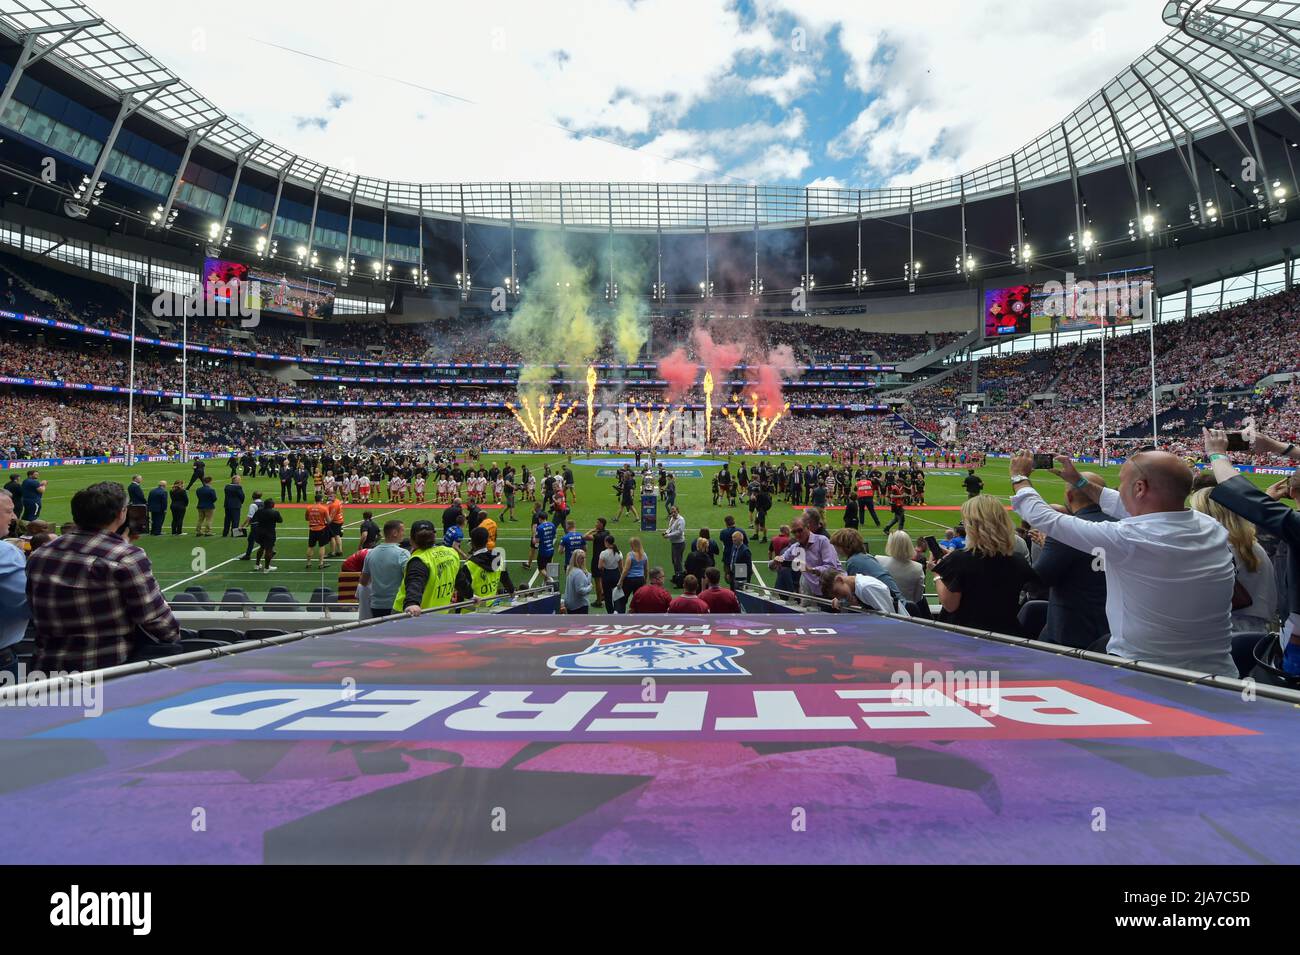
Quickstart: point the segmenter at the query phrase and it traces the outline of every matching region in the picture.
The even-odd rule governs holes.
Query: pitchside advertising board
[[[12,827],[0,846],[0,863],[501,862],[1300,862],[1300,830],[1293,824],[1300,773],[1300,720],[1292,706],[897,621],[859,616],[622,616],[612,623],[547,616],[475,615],[409,618],[105,683],[99,700],[65,699],[62,706],[7,704],[0,723],[0,806],[9,818],[59,822]]]

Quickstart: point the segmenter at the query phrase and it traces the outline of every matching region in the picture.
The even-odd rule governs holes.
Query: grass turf
[[[303,509],[287,509],[280,530],[275,571],[269,574],[254,572],[250,561],[239,561],[246,548],[245,538],[193,537],[197,514],[191,489],[191,504],[185,519],[186,536],[170,536],[170,511],[161,537],[144,536],[138,543],[149,553],[160,586],[168,596],[191,585],[201,586],[216,600],[229,586],[245,589],[255,601],[263,598],[270,585],[282,585],[304,600],[316,587],[336,588],[340,559],[328,560],[324,571],[305,567],[307,529]],[[640,536],[653,566],[660,565],[671,575],[670,547],[661,534],[667,523],[666,509],[660,504],[658,531],[641,533],[638,515],[613,522],[618,509],[610,478],[597,475],[610,466],[573,466],[577,496],[570,495],[571,516],[584,533],[604,516],[622,551],[630,537]],[[191,467],[178,463],[141,463],[130,469],[120,465],[73,465],[42,469],[39,476],[49,481],[41,516],[55,528],[71,518],[70,499],[77,490],[97,481],[129,482],[132,474],[141,474],[146,491],[162,479],[189,481]],[[735,509],[712,505],[711,478],[718,468],[704,467],[701,477],[677,477],[677,503],[687,521],[688,545],[701,527],[709,527],[715,540],[729,512],[751,537],[748,508],[740,501]],[[517,522],[503,521],[499,510],[489,511],[500,525],[498,542],[507,552],[510,573],[517,587],[528,583],[535,571],[521,568],[528,556],[530,502],[516,501]],[[958,507],[967,497],[961,485],[965,469],[933,469],[927,476],[926,507]],[[914,537],[941,533],[960,519],[956,511],[908,509],[906,528]],[[426,517],[441,529],[440,508],[377,502],[368,506],[379,524],[394,516],[410,523]],[[1011,492],[1006,459],[996,459],[980,471],[986,493],[1006,498]],[[482,464],[511,462],[540,474],[544,464],[565,464],[563,455],[483,456]],[[363,509],[350,506],[345,512],[344,554],[356,551]],[[220,495],[229,473],[224,460],[215,460],[207,467],[219,496],[213,524],[219,536],[223,515]],[[803,509],[778,498],[768,516],[769,536]],[[1064,484],[1051,474],[1037,474],[1034,485],[1053,503],[1064,500]],[[279,479],[248,477],[242,479],[249,500],[254,490],[278,499]],[[861,530],[873,554],[883,553],[884,534],[869,521]],[[767,545],[751,543],[760,580],[770,583],[773,575],[766,567]],[[842,511],[829,511],[827,521],[832,530],[843,526]],[[1112,487],[1117,485],[1118,467],[1099,469]],[[1277,478],[1249,475],[1255,483],[1264,488]],[[888,507],[876,510],[883,524],[889,520]],[[796,461],[829,461],[824,458],[802,456]],[[730,456],[733,474],[742,458]],[[753,465],[761,458],[746,457]]]

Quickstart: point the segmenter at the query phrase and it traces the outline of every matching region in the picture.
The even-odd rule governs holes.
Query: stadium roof
[[[724,228],[885,215],[1006,193],[1102,167],[1126,165],[1136,194],[1135,161],[1177,145],[1185,173],[1194,180],[1195,170],[1181,154],[1198,136],[1226,132],[1249,158],[1260,151],[1241,140],[1234,128],[1245,119],[1252,139],[1255,115],[1281,109],[1300,120],[1292,101],[1300,95],[1300,3],[1275,3],[1262,0],[1176,0],[1165,5],[1163,17],[1175,29],[1061,121],[1014,153],[959,176],[905,187],[854,189],[718,184],[596,183],[411,183],[369,177],[318,163],[265,140],[227,114],[85,4],[65,0],[0,0],[0,32],[24,47],[28,65],[40,58],[63,66],[80,79],[203,147],[277,177],[358,203],[428,215],[622,229]]]

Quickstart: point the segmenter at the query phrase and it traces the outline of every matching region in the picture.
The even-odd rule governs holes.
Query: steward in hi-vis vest
[[[456,602],[466,602],[476,598],[480,603],[474,610],[488,610],[497,602],[492,599],[501,594],[511,594],[516,590],[507,570],[504,549],[499,548],[488,550],[488,531],[480,525],[469,532],[473,552],[461,567],[455,582]]]
[[[460,559],[453,549],[437,543],[437,535],[433,524],[425,519],[413,523],[411,535],[412,553],[404,571],[403,580],[394,601],[394,611],[409,612],[417,608],[421,611],[450,604],[455,601],[455,585],[460,566]],[[444,609],[436,612],[450,612]]]

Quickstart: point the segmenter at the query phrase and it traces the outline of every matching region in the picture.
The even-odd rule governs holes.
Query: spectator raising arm
[[[1013,489],[1012,506],[1022,519],[1047,536],[1084,552],[1092,552],[1094,548],[1126,550],[1128,536],[1123,525],[1109,522],[1091,522],[1060,512],[1047,503],[1032,485],[1029,476],[1032,471],[1032,455],[1022,451],[1013,457],[1010,465]],[[1056,457],[1061,469],[1053,471],[1100,506],[1105,513],[1116,518],[1129,517],[1128,513],[1115,490],[1088,483],[1079,473],[1071,460],[1064,455]]]

